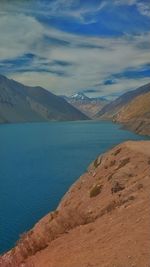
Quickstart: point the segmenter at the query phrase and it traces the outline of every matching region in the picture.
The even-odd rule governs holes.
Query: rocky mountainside
[[[104,98],[100,97],[94,98],[90,98],[85,95],[86,94],[80,93],[78,93],[69,97],[64,96],[64,97],[68,103],[69,103],[89,117],[92,118],[94,117],[96,113],[102,109],[105,105],[109,103],[109,101]]]
[[[136,142],[128,141],[99,156],[89,167],[86,173],[82,175],[66,194],[55,211],[48,214],[35,225],[32,230],[23,235],[18,242],[15,248],[3,255],[0,259],[0,267],[93,267],[150,267],[150,257],[149,253],[150,243],[150,234],[149,236],[150,223],[150,141],[142,141]]]
[[[125,124],[127,128],[128,128],[134,131],[139,134],[146,135],[150,135],[150,92],[149,92],[142,95],[138,96],[134,99],[128,104],[123,107],[114,118],[115,121]]]
[[[46,90],[40,87],[32,87],[26,86],[17,82],[13,80],[8,79],[4,76],[0,75],[0,123],[26,122],[46,121],[55,120],[81,120],[88,119],[87,116],[75,108],[62,98],[53,94]]]
[[[114,101],[107,105],[98,113],[94,116],[98,119],[110,119],[116,122],[118,122],[124,124],[126,128],[127,128],[134,131],[139,134],[146,135],[150,135],[150,84],[141,87],[133,91],[131,91],[121,96]]]
[[[128,92],[122,95],[115,100],[111,102],[107,105],[101,110],[96,114],[96,118],[112,119],[125,105],[129,104],[132,100],[138,96],[139,96],[148,92],[150,92],[150,83],[147,84],[143,86],[138,88],[138,89],[131,91]]]

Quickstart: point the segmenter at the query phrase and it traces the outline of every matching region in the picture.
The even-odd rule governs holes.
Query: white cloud
[[[36,44],[35,42],[36,42],[41,38],[43,29],[41,25],[34,18],[20,14],[15,15],[1,14],[0,19],[0,37],[1,35],[0,42],[0,59],[11,58],[19,56],[27,52],[33,48]]]
[[[142,15],[150,17],[150,2],[148,3],[139,2],[137,5],[137,7],[139,11]]]
[[[68,95],[85,88],[93,88],[97,84],[102,82],[114,73],[119,73],[128,68],[136,68],[139,66],[149,63],[150,59],[149,53],[149,49],[144,49],[144,44],[149,43],[150,37],[150,33],[137,36],[131,36],[127,35],[119,38],[104,38],[80,36],[63,32],[49,27],[45,27],[33,18],[31,17],[20,14],[8,16],[6,14],[0,17],[0,33],[1,37],[0,42],[0,59],[9,59],[18,57],[26,53],[32,53],[36,55],[32,62],[28,67],[26,72],[20,72],[10,73],[8,76],[29,85],[40,85],[57,94],[68,94]],[[134,80],[121,79],[117,84],[110,86],[96,87],[99,91],[98,95],[109,95],[116,92],[120,92],[124,90],[131,89],[136,86],[146,83],[148,79]],[[67,42],[68,45],[53,45],[44,39],[44,36],[55,39],[59,39]],[[50,66],[50,63],[56,60],[66,61],[71,63],[73,63],[67,66],[59,65]],[[60,76],[56,73],[65,71],[66,76]],[[40,72],[35,70],[42,69],[44,67],[48,72]],[[31,68],[33,72],[29,72]]]
[[[114,3],[118,5],[133,5],[137,3],[139,1],[137,0],[114,0]]]
[[[86,16],[90,15],[94,16],[93,15],[103,9],[108,3],[108,1],[104,0],[105,1],[100,1],[100,3],[95,4],[91,2],[81,2],[78,0],[65,0],[45,1],[47,2],[40,0],[41,1],[31,0],[28,2],[24,1],[20,1],[14,0],[12,5],[10,1],[6,0],[1,0],[0,5],[0,14],[7,14],[10,12],[15,14],[18,13],[22,13],[30,15],[36,14],[40,15],[44,15],[46,17],[57,17],[62,17],[66,18],[67,17],[71,17],[82,24],[90,24],[95,22],[97,20],[94,18],[90,18],[86,19]]]
[[[141,15],[142,14],[144,16],[148,16],[149,18],[150,14],[150,3],[149,1],[133,0],[114,0],[114,3],[117,5],[127,5],[131,6],[134,5],[138,8],[137,9]]]

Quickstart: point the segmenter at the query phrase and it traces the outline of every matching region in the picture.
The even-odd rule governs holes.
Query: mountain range
[[[150,135],[150,92],[138,96],[134,99],[128,104],[121,108],[117,114],[114,118],[114,121],[124,124],[126,128],[127,128],[139,134],[146,135]]]
[[[102,97],[92,98],[87,97],[85,94],[80,92],[69,97],[65,96],[57,96],[41,87],[37,86],[37,87],[26,86],[16,81],[7,78],[6,76],[0,75],[0,123],[36,122],[57,121],[83,120],[92,119],[101,120],[103,119],[110,120],[121,123],[127,128],[136,132],[137,133],[145,135],[150,135],[150,83],[140,87],[135,90],[132,90],[120,96],[115,100],[111,102]]]
[[[80,92],[69,97],[65,96],[63,96],[65,100],[76,108],[78,109],[87,116],[91,118],[94,118],[95,114],[102,109],[105,105],[109,103],[110,102],[106,99],[102,97],[91,98],[86,96],[84,93]]]
[[[98,119],[107,119],[112,120],[116,122],[122,123],[126,127],[131,130],[135,131],[136,133],[146,135],[150,135],[150,83],[149,83],[145,85],[136,89],[137,90],[130,91],[122,95],[107,105],[101,110],[96,114],[95,118]]]
[[[134,90],[132,90],[123,94],[113,101],[109,103],[101,110],[96,114],[96,117],[105,118],[111,118],[118,113],[118,112],[121,108],[127,104],[128,104],[134,99],[138,96],[139,96],[146,93],[150,91],[150,83],[147,84],[138,88]]]
[[[27,122],[52,121],[59,120],[57,121],[66,120],[84,120],[89,118],[80,111],[71,105],[63,98],[55,95],[41,87],[32,87],[26,86],[18,82],[11,80],[4,76],[0,74],[0,123],[8,123]]]

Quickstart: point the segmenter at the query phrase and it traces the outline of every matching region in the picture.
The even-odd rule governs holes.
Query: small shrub
[[[134,176],[131,172],[130,174],[129,172],[128,177],[133,177]]]
[[[139,183],[141,184],[138,184],[138,190],[143,189],[143,184]]]
[[[123,190],[125,187],[119,184],[119,182],[115,182],[112,188],[111,189],[112,194],[115,193],[116,193]]]
[[[114,201],[115,202],[111,202],[111,203],[107,205],[106,210],[107,214],[108,213],[115,209],[116,207],[116,202]]]
[[[121,152],[121,148],[117,149],[114,153],[115,156]]]
[[[131,201],[135,200],[135,196],[131,195],[128,199],[130,201]]]
[[[94,167],[96,168],[101,164],[102,158],[103,157],[98,157],[94,162]]]
[[[95,197],[99,194],[100,194],[103,186],[98,184],[97,184],[93,186],[90,192],[90,197]]]
[[[113,178],[113,174],[110,174],[107,179],[109,181]]]

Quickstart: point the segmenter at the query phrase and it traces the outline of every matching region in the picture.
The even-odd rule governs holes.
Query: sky
[[[27,85],[36,86],[41,86],[58,95],[71,95],[78,92],[83,92],[90,97],[103,96],[112,99],[127,91],[132,90],[140,86],[150,82],[150,0],[17,0],[0,0],[0,73]]]

